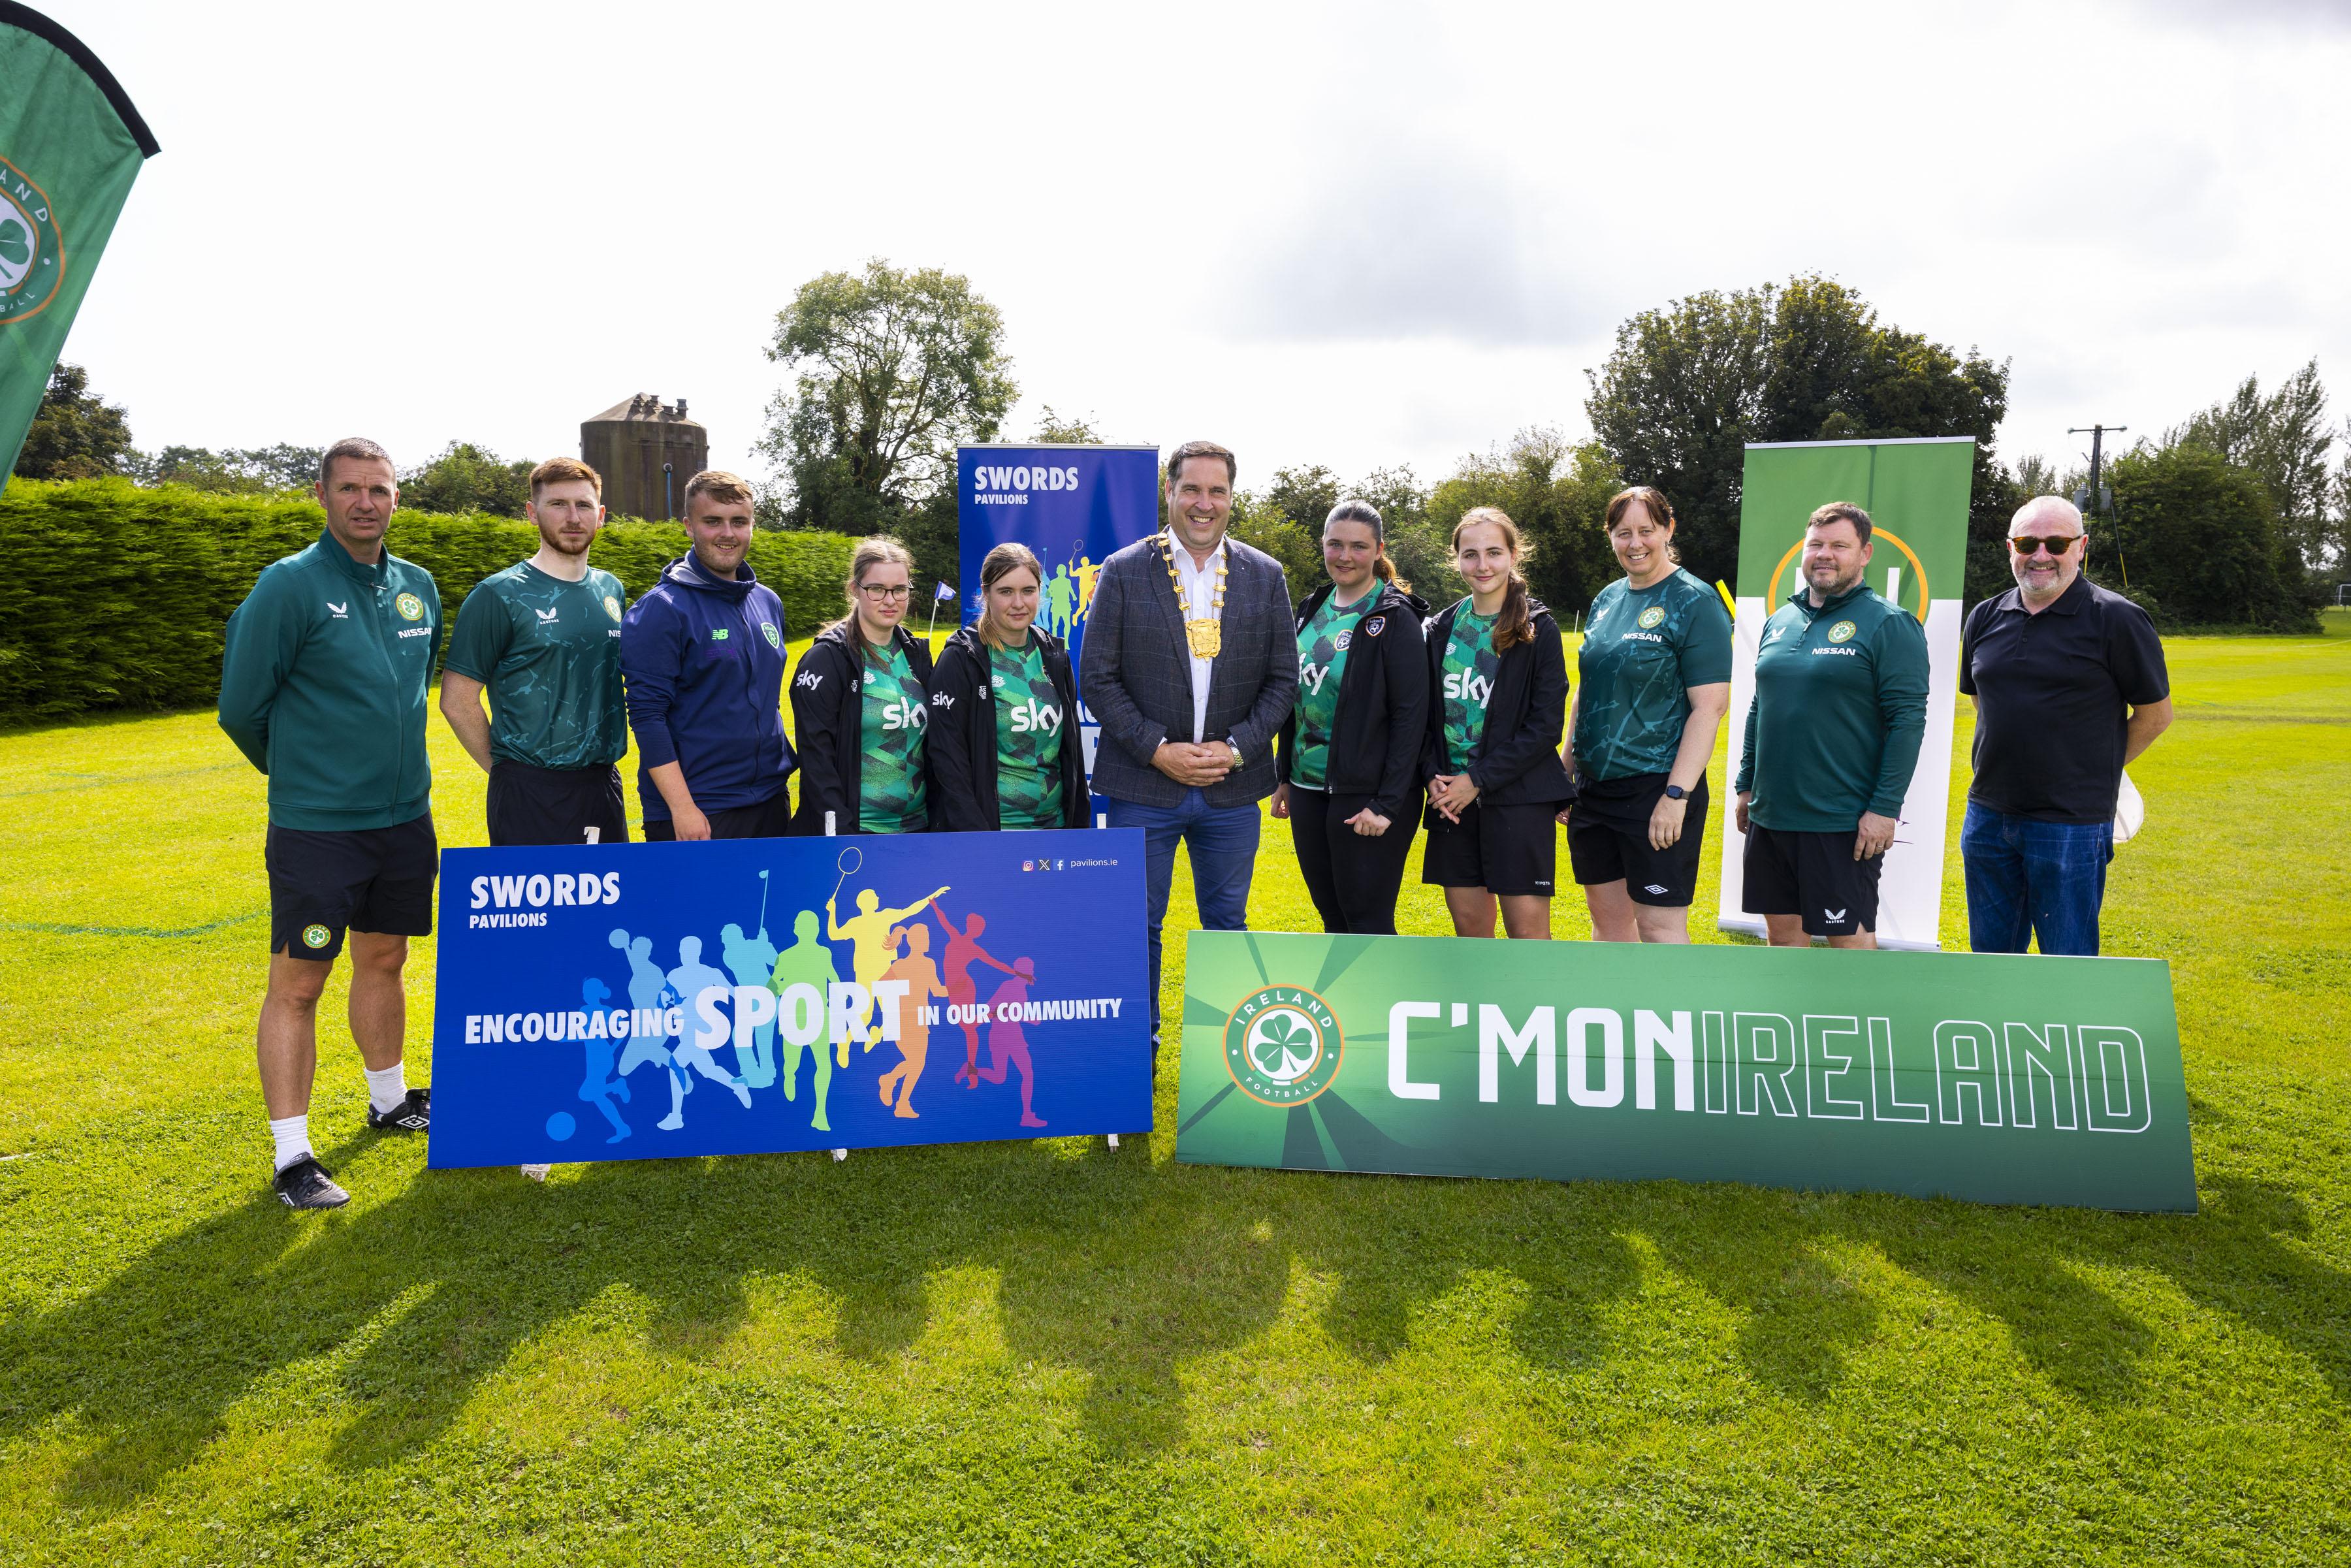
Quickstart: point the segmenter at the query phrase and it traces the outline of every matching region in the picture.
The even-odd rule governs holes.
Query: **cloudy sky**
[[[160,138],[65,351],[129,411],[139,444],[240,446],[375,434],[405,464],[460,438],[532,458],[576,450],[578,422],[637,391],[689,398],[721,464],[759,471],[750,448],[782,371],[763,358],[776,312],[805,278],[874,256],[960,271],[1004,311],[1022,397],[1007,434],[1029,434],[1041,404],[1093,415],[1107,439],[1166,444],[1206,434],[1239,449],[1245,485],[1288,463],[1325,462],[1347,475],[1406,461],[1428,479],[1526,423],[1584,431],[1585,379],[1625,316],[1686,294],[1824,270],[1863,292],[1889,322],[2014,361],[2003,455],[2072,455],[2066,427],[2101,419],[2151,432],[2259,372],[2266,384],[2315,354],[2351,409],[2351,292],[2343,282],[2351,124],[2351,0],[1929,5],[1188,5],[1179,7],[500,3],[342,5],[37,0],[110,61]]]

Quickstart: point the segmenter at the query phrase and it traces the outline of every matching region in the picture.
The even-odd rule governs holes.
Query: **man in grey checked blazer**
[[[1299,681],[1292,611],[1283,570],[1272,558],[1227,536],[1236,471],[1232,453],[1209,442],[1193,442],[1176,449],[1166,467],[1167,531],[1121,549],[1104,562],[1090,605],[1081,657],[1081,694],[1102,729],[1091,787],[1110,800],[1109,824],[1145,831],[1155,1061],[1164,920],[1178,841],[1188,846],[1200,923],[1207,929],[1243,929],[1260,823],[1258,803],[1277,786],[1271,743],[1290,713]],[[1219,647],[1212,660],[1194,657],[1185,622],[1214,619]]]

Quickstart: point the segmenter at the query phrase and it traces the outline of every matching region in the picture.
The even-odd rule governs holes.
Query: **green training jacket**
[[[1865,811],[1897,818],[1921,749],[1928,690],[1928,658],[1923,630],[1915,617],[1864,585],[1815,609],[1802,588],[1767,621],[1763,627],[1735,790],[1752,791],[1750,821],[1780,831],[1852,832]]]
[[[412,820],[429,810],[431,777],[426,749],[426,686],[444,632],[441,602],[432,576],[419,566],[384,552],[373,566],[360,565],[327,530],[311,547],[268,566],[227,623],[218,712],[219,725],[268,780],[268,815],[273,825],[302,831],[353,831],[393,826]]]

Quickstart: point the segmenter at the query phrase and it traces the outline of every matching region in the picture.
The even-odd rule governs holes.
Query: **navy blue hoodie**
[[[645,820],[667,821],[671,811],[650,776],[651,768],[678,762],[696,807],[705,814],[758,804],[784,790],[797,762],[783,727],[779,706],[786,666],[784,612],[777,593],[759,583],[747,561],[733,582],[714,578],[690,552],[664,568],[655,585],[627,609],[622,628],[621,653],[629,716],[640,758],[640,793]]]

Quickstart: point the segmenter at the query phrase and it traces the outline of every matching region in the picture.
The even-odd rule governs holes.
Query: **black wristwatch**
[[[1664,789],[1665,798],[1677,801],[1687,799],[1687,791],[1680,787],[1669,783]]]

